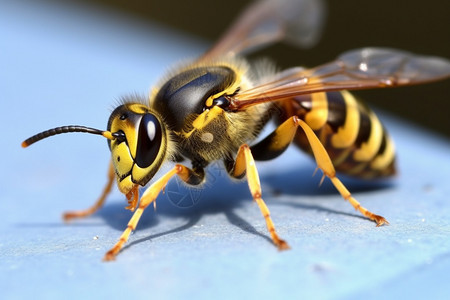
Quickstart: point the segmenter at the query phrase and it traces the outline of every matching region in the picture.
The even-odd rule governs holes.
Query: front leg
[[[87,209],[78,211],[70,211],[63,214],[63,217],[64,221],[68,222],[73,220],[74,219],[79,218],[83,218],[92,215],[102,207],[106,199],[106,198],[111,191],[114,182],[115,176],[114,168],[112,163],[109,164],[108,175],[108,180],[101,195],[98,199],[94,204],[94,205]]]
[[[130,220],[125,230],[120,237],[118,242],[105,254],[104,261],[109,261],[114,260],[117,254],[119,253],[123,246],[127,241],[132,231],[134,231],[144,211],[149,205],[155,201],[160,192],[164,189],[168,182],[174,175],[178,175],[180,179],[189,184],[198,183],[202,181],[205,172],[194,171],[180,164],[178,164],[149,187],[143,194],[140,200],[139,205]],[[138,186],[137,185],[135,190],[137,191]]]
[[[288,244],[277,235],[275,227],[271,218],[269,210],[261,197],[261,187],[258,172],[249,146],[245,144],[239,148],[234,164],[228,166],[229,175],[235,178],[241,178],[246,173],[249,188],[255,202],[257,203],[266,222],[267,228],[271,236],[273,243],[277,246],[279,250],[285,250],[290,248]]]

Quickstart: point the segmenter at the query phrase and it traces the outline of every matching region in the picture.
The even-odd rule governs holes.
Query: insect
[[[392,87],[425,83],[450,77],[450,62],[443,58],[421,56],[398,50],[379,48],[365,48],[346,52],[332,62],[310,69],[297,67],[278,72],[263,64],[252,64],[243,58],[243,53],[286,39],[306,44],[316,33],[317,24],[311,16],[316,10],[316,1],[303,0],[299,1],[268,1],[256,2],[246,10],[217,44],[199,58],[172,71],[165,81],[156,86],[146,100],[136,96],[124,98],[123,103],[112,112],[105,131],[77,125],[59,127],[42,132],[24,141],[21,146],[26,147],[42,139],[61,133],[80,132],[102,135],[108,140],[111,156],[107,183],[100,197],[93,206],[85,210],[64,213],[64,220],[71,220],[91,215],[102,206],[114,183],[126,197],[128,204],[126,208],[135,212],[117,243],[104,255],[104,260],[113,260],[127,241],[131,232],[135,229],[144,210],[153,203],[172,177],[177,176],[188,185],[200,185],[206,180],[205,169],[211,162],[221,161],[232,178],[246,178],[250,191],[264,218],[273,243],[280,250],[289,249],[288,243],[278,236],[263,198],[255,160],[270,160],[280,155],[292,143],[311,154],[323,174],[322,180],[327,176],[337,190],[357,211],[380,226],[388,223],[385,218],[366,209],[354,198],[336,175],[336,171],[362,178],[386,177],[395,173],[395,155],[394,144],[375,114],[346,90]],[[277,119],[278,127],[260,142],[254,142],[269,119]],[[176,163],[169,171],[159,177],[140,195],[139,188],[147,185],[167,160]]]

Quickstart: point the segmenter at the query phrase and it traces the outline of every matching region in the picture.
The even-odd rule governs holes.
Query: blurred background
[[[413,52],[450,58],[450,1],[436,0],[427,1],[419,0],[382,0],[372,1],[347,0],[343,1],[326,1],[328,5],[328,15],[323,35],[318,45],[306,51],[285,45],[275,45],[252,56],[268,56],[277,62],[280,67],[285,68],[295,65],[315,66],[333,59],[342,52],[355,48],[369,46],[377,46],[399,48]],[[186,1],[169,0],[161,1],[151,1],[133,0],[129,1],[111,0],[85,1],[98,4],[146,20],[151,20],[203,38],[213,43],[247,4],[252,1],[235,0],[219,1],[202,0]],[[357,92],[364,100],[378,107],[423,125],[450,137],[450,82],[447,81],[418,86],[384,90],[377,90]]]
[[[326,1],[328,5],[328,15],[323,35],[319,43],[311,49],[298,49],[287,45],[277,44],[251,55],[255,57],[266,56],[277,62],[279,67],[286,68],[296,65],[315,66],[331,60],[344,51],[365,46],[375,46],[399,48],[413,52],[450,58],[450,1],[436,0],[427,1],[417,0],[383,0],[371,1],[347,0],[345,1]],[[250,1],[237,0],[217,1],[206,0],[180,1],[175,0],[153,1],[132,0],[128,1],[113,0],[76,1],[83,4],[88,8],[95,5],[97,9],[108,10],[128,15],[139,21],[157,23],[177,30],[184,34],[200,37],[208,43],[214,43],[238,14]],[[450,137],[450,122],[449,118],[450,106],[450,80],[425,85],[392,89],[365,91],[356,93],[367,102],[377,107],[413,121]],[[62,5],[60,1],[46,0],[58,5]]]

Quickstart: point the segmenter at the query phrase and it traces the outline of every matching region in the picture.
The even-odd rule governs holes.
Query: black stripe
[[[357,148],[360,148],[362,144],[368,141],[371,133],[371,126],[372,128],[371,120],[368,114],[364,111],[362,111],[359,107],[360,116],[360,120],[359,131],[356,139],[354,143]]]
[[[334,132],[337,132],[338,128],[344,125],[346,120],[346,103],[343,96],[340,92],[327,92],[328,110],[328,116],[327,121],[328,125],[332,128]]]
[[[380,147],[377,153],[374,158],[374,159],[379,156],[383,154],[386,149],[387,143],[387,136],[385,131],[383,127],[382,129],[383,131],[383,135]]]

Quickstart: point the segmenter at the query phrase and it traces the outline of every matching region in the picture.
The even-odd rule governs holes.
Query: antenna
[[[58,127],[44,131],[33,136],[29,138],[22,142],[22,147],[25,148],[29,146],[34,143],[51,136],[59,134],[75,132],[89,133],[92,134],[101,135],[108,139],[115,139],[119,134],[117,133],[115,134],[108,131],[104,131],[88,127],[76,125],[70,125]]]

